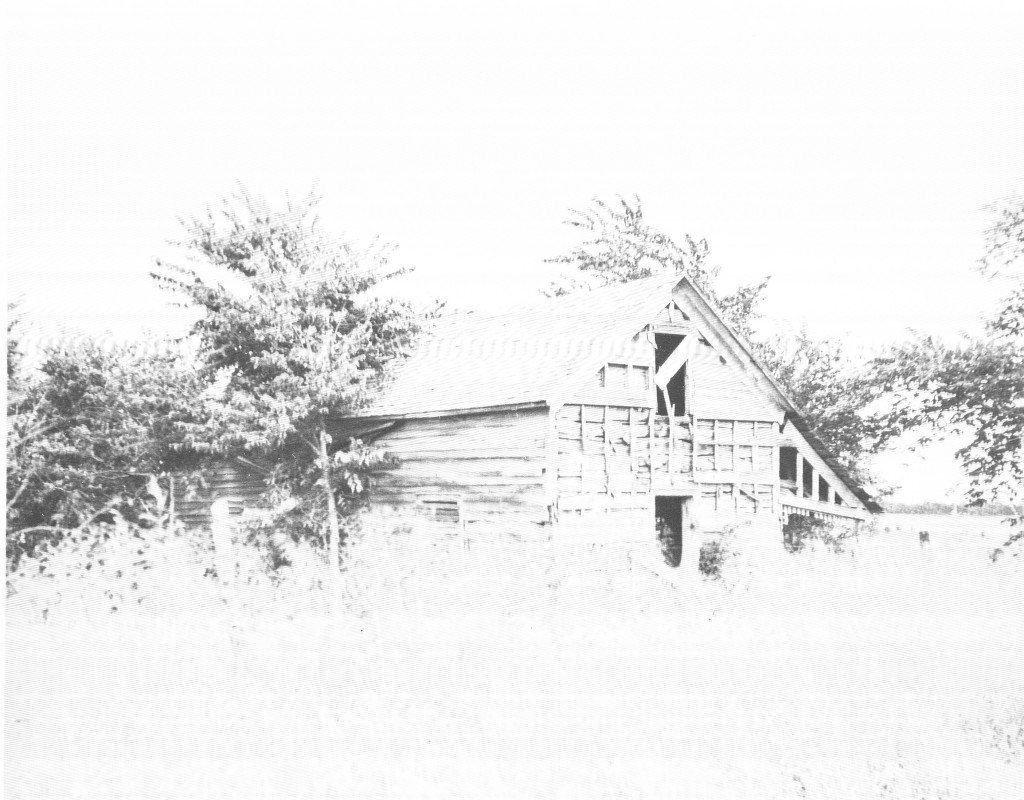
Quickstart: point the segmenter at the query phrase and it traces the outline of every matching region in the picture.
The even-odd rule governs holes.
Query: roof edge
[[[394,414],[367,414],[355,413],[348,415],[340,415],[329,417],[330,420],[343,420],[358,419],[370,421],[378,421],[417,419],[426,419],[476,415],[498,411],[513,411],[547,407],[549,401],[543,400],[483,406]]]

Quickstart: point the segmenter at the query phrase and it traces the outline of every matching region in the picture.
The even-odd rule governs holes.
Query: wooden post
[[[674,459],[674,432],[673,428],[674,414],[674,409],[672,405],[666,401],[668,413],[668,434],[669,438],[668,445],[668,471],[670,484],[675,482]]]
[[[636,452],[633,426],[634,410],[631,406],[627,412],[628,442],[630,457],[630,466],[631,478],[635,481],[639,472],[638,457]]]
[[[169,490],[168,514],[169,526],[172,530],[175,528],[176,518],[175,491],[175,483],[173,474],[169,474],[168,478]]]
[[[333,493],[331,465],[327,449],[327,434],[325,430],[321,429],[319,438],[321,470],[327,505],[329,530],[328,541],[328,568],[331,611],[335,614],[338,597],[339,544],[340,530],[337,515],[335,500]]]
[[[607,494],[611,497],[612,474],[610,456],[610,442],[609,433],[610,415],[609,408],[606,404],[604,407],[604,414],[602,428],[602,432],[604,455],[604,465],[606,480],[606,486]]]
[[[803,499],[803,456],[798,448],[795,448],[795,472],[796,496]]]

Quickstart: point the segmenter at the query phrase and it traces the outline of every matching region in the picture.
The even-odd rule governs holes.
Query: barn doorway
[[[657,540],[666,563],[673,568],[679,567],[682,561],[683,543],[683,534],[688,522],[688,506],[691,498],[675,496],[655,496],[655,523]]]

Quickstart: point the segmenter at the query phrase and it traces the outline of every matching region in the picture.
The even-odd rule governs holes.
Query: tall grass
[[[862,537],[847,553],[770,551],[753,563],[736,559],[724,581],[703,581],[695,570],[673,587],[639,564],[580,581],[582,570],[551,562],[537,545],[444,546],[419,534],[368,532],[350,543],[343,616],[331,618],[319,584],[317,554],[299,553],[288,577],[271,581],[250,552],[234,591],[226,593],[205,574],[208,554],[177,536],[149,543],[148,593],[110,610],[110,575],[16,576],[7,605],[7,796],[12,797],[445,797],[1004,798],[1024,796],[1024,656],[1020,622],[1024,585],[1018,557],[992,563],[981,549],[944,544],[929,551],[908,538]]]

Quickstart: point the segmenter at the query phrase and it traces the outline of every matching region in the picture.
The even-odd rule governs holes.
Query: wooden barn
[[[380,475],[372,494],[373,515],[481,537],[512,533],[519,540],[615,542],[663,554],[671,564],[689,539],[729,529],[765,540],[781,541],[780,526],[790,514],[808,515],[855,527],[878,507],[844,473],[803,421],[799,411],[703,295],[687,278],[659,276],[545,301],[503,313],[463,313],[444,318],[381,388],[380,399],[357,417],[337,420],[337,435],[376,441],[398,460],[396,466]]]

